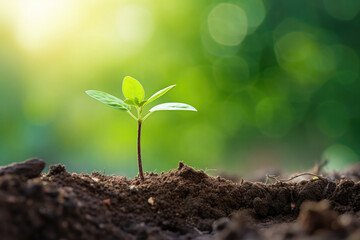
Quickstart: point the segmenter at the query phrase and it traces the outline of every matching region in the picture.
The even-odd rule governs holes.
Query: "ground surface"
[[[15,165],[0,169],[0,231],[1,239],[136,239],[290,239],[360,239],[360,197],[359,166],[355,166],[346,172],[329,176],[289,183],[279,182],[268,184],[240,180],[236,182],[219,177],[211,177],[204,173],[181,163],[178,168],[159,174],[146,172],[144,183],[137,178],[133,179],[117,176],[105,176],[94,171],[91,175],[68,173],[63,165],[51,166],[49,173],[37,176],[42,169],[40,160],[33,160],[32,165]]]

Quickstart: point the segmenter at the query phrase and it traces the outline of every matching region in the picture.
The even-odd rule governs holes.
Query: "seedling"
[[[124,78],[122,88],[123,94],[126,98],[124,101],[116,97],[104,92],[95,90],[87,90],[86,93],[90,96],[103,103],[112,107],[120,110],[125,111],[133,118],[137,121],[138,126],[137,143],[138,163],[139,173],[141,180],[144,180],[144,176],[142,167],[141,148],[141,132],[142,124],[153,112],[167,110],[178,110],[197,111],[195,108],[187,104],[181,103],[165,103],[157,105],[150,109],[148,113],[143,117],[142,116],[143,110],[147,104],[152,102],[162,96],[177,85],[172,85],[161,90],[157,92],[147,99],[145,99],[145,92],[143,86],[135,79],[129,76]],[[132,106],[135,107],[137,114],[137,118],[131,111]]]

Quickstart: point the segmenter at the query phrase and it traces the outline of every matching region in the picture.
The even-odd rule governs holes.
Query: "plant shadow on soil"
[[[35,166],[26,167],[27,161],[15,171],[11,169],[15,166],[0,168],[0,231],[1,239],[163,239],[348,239],[360,239],[360,165],[355,165],[344,173],[328,175],[315,179],[267,184],[247,181],[236,182],[220,177],[210,177],[201,170],[196,170],[180,162],[178,167],[166,173],[145,173],[145,181],[141,182],[139,178],[130,179],[119,176],[107,176],[97,172],[90,174],[68,173],[63,165],[53,165],[47,174],[39,175],[42,169],[36,174],[24,174]]]

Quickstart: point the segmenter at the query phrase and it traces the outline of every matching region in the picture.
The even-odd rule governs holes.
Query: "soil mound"
[[[360,208],[360,183],[347,179],[333,181],[323,177],[299,182],[267,184],[256,182],[246,182],[238,183],[219,177],[212,177],[200,170],[196,170],[180,162],[179,167],[166,173],[145,173],[145,181],[141,182],[140,178],[131,179],[119,176],[105,176],[98,172],[90,174],[69,174],[63,165],[51,166],[48,174],[38,176],[6,173],[0,177],[0,232],[3,239],[175,239],[284,239],[291,235],[300,238],[320,233],[325,236],[331,235],[331,239],[344,238],[356,234],[360,234],[358,221]],[[314,201],[320,203],[302,204],[309,201]],[[300,214],[299,221],[295,220]]]

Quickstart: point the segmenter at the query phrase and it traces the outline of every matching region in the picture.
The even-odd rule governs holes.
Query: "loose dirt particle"
[[[155,202],[153,197],[151,197],[148,199],[148,203],[151,205],[154,205]]]
[[[137,190],[136,186],[132,185],[131,185],[129,189],[131,190],[129,191],[136,192]]]
[[[111,200],[109,199],[104,199],[103,202],[104,203],[107,205],[111,205]]]
[[[92,180],[96,182],[99,182],[100,180],[100,179],[95,177],[91,177]]]

